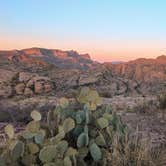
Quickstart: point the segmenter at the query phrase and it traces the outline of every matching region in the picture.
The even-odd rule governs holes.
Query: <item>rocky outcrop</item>
[[[111,73],[111,75],[115,77],[119,77],[124,80],[128,80],[128,88],[132,89],[131,90],[131,91],[135,90],[139,93],[143,94],[144,95],[151,93],[155,94],[164,90],[166,85],[166,56],[162,55],[164,56],[157,57],[156,59],[147,59],[143,58],[132,61],[130,61],[126,63],[119,64],[115,64],[105,63],[104,65]]]
[[[15,77],[16,73],[8,70],[2,69],[0,69],[0,98],[6,98],[11,96],[13,92],[12,89],[12,82]]]
[[[15,87],[16,94],[20,95],[31,96],[34,94],[46,94],[50,93],[54,91],[54,86],[51,80],[47,77],[43,77],[36,74],[27,73],[23,72],[22,72],[20,73],[19,74],[18,80],[19,82]]]
[[[90,85],[98,82],[103,76],[103,75],[102,71],[94,71],[96,70],[85,73],[81,74],[78,80],[78,84],[79,86],[86,85]]]
[[[164,56],[157,57],[156,59],[147,59],[143,58],[132,61],[130,61],[126,63],[118,64],[114,65],[106,63],[104,65],[112,71],[112,74],[117,75],[121,77],[128,78],[126,79],[136,80],[140,82],[146,82],[153,81],[151,82],[157,81],[161,81],[166,80],[166,56],[162,55]]]
[[[27,96],[27,97],[35,95],[45,95],[52,94],[55,92],[55,88],[53,83],[52,80],[47,77],[40,76],[37,74],[35,74],[27,72],[18,72],[20,73],[13,72],[8,70],[0,69],[0,98],[6,98],[18,95]]]

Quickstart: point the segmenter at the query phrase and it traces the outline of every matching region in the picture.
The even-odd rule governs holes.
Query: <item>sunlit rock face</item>
[[[44,65],[48,65],[50,64],[55,65],[60,68],[69,68],[83,69],[87,69],[92,68],[97,65],[99,65],[99,63],[92,61],[89,55],[90,54],[80,54],[77,52],[72,50],[68,51],[64,51],[56,49],[52,49],[36,48],[29,48],[27,49],[20,50],[6,51],[0,51],[0,56],[2,56],[13,62],[18,63],[24,63],[30,65],[32,64],[44,66]]]
[[[132,61],[125,63],[113,65],[106,63],[104,65],[111,70],[113,74],[122,77],[129,79],[136,80],[141,83],[142,82],[150,82],[165,81],[166,79],[166,56],[162,55],[163,56],[160,56],[155,59],[147,59],[143,58]]]

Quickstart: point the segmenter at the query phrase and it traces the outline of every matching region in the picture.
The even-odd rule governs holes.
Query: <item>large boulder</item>
[[[16,94],[21,95],[25,94],[24,93],[25,85],[24,83],[20,83],[16,85],[15,88]]]
[[[33,78],[34,86],[34,91],[36,94],[49,93],[53,90],[53,84],[49,78],[47,77],[42,77],[38,76]]]

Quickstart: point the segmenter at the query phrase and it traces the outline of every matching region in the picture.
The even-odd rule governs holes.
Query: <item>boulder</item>
[[[32,77],[37,75],[38,74],[34,74],[26,72],[20,72],[19,75],[19,81],[22,82],[26,82],[32,78]]]
[[[24,83],[20,83],[16,85],[15,88],[16,94],[20,95],[24,94],[25,84]]]
[[[39,76],[35,77],[32,79],[34,84],[34,91],[36,94],[49,93],[53,90],[53,84],[49,78],[47,77],[42,77]]]
[[[26,87],[24,91],[24,95],[27,96],[32,96],[34,94],[32,90],[31,89]]]
[[[93,73],[89,72],[91,73],[81,74],[79,79],[78,84],[78,85],[82,86],[80,85],[86,85],[93,84],[97,82],[98,82],[102,75],[102,73],[101,72]]]
[[[34,90],[36,94],[40,94],[44,92],[44,81],[36,81],[34,85]]]
[[[30,80],[26,83],[26,87],[29,88],[33,88],[34,86],[34,80],[32,79]]]

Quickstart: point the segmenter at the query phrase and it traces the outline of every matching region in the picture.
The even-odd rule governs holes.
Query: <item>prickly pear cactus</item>
[[[87,104],[85,105],[89,108],[87,109],[94,111],[92,110],[96,110],[97,106],[100,106],[102,104],[102,100],[99,96],[97,92],[98,91],[92,90],[88,87],[83,87],[85,88],[82,88],[77,98],[77,99],[80,103]]]
[[[27,125],[24,131],[17,136],[15,136],[13,126],[9,124],[4,128],[5,132],[8,137],[5,147],[2,150],[2,154],[0,154],[0,161],[5,165],[23,165],[27,166],[31,165],[58,166],[66,166],[89,165],[107,165],[107,154],[112,143],[112,139],[115,134],[122,138],[125,131],[124,127],[119,117],[114,113],[110,107],[101,106],[102,101],[97,92],[86,87],[84,87],[76,98],[78,102],[76,106],[71,104],[67,98],[61,98],[58,103],[55,109],[48,111],[47,120],[46,124],[43,125],[44,122],[41,122],[42,118],[41,114],[36,110],[31,112],[31,116],[32,120]]]

